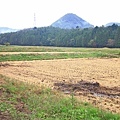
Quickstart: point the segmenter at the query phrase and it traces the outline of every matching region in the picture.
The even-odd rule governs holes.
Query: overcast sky
[[[95,26],[101,26],[107,24],[105,23],[114,22],[120,22],[120,0],[0,0],[0,27],[8,27],[18,29],[29,28],[34,27],[34,12],[36,16],[36,26],[39,27],[49,26],[50,25],[58,19],[64,15],[68,13],[73,13],[77,15]]]

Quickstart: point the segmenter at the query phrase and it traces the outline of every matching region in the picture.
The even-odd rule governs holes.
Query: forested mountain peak
[[[81,28],[84,28],[95,27],[89,23],[76,15],[77,14],[69,13],[67,14],[66,14],[51,25],[51,26],[60,28],[65,29],[79,28],[77,27]]]

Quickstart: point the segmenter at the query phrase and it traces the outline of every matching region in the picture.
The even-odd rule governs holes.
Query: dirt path
[[[76,52],[0,52],[0,55],[6,55],[19,54],[49,54],[47,53],[51,54],[55,54],[66,53],[76,53]],[[78,52],[77,53],[81,53],[82,52]]]
[[[74,59],[56,60],[52,60],[34,61],[30,61],[4,62],[0,63],[0,74],[2,74],[15,79],[33,84],[34,83],[38,85],[46,86],[55,89],[59,90],[65,93],[66,94],[71,94],[72,91],[76,97],[81,100],[94,104],[95,106],[109,110],[113,112],[120,113],[120,58],[115,58],[113,59]]]

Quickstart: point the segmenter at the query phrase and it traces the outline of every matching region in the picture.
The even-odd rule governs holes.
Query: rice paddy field
[[[50,47],[28,46],[0,46],[0,65],[1,85],[4,84],[3,78],[7,77],[11,80],[22,82],[28,85],[33,85],[39,88],[45,88],[55,92],[55,95],[60,96],[57,94],[62,94],[64,97],[71,98],[71,96],[78,101],[83,102],[87,105],[88,104],[92,105],[100,110],[109,112],[114,115],[115,113],[117,117],[111,118],[108,119],[115,120],[118,120],[120,112],[120,48],[68,48]],[[72,120],[84,120],[82,119],[89,120],[86,116],[79,118],[77,114],[76,116],[70,116],[70,118],[65,117],[61,119]],[[90,120],[107,120],[107,119],[96,115],[98,118],[91,117]],[[47,117],[36,117],[36,116],[32,119],[39,118],[44,119],[48,119]],[[5,93],[4,92],[3,87],[0,87],[1,94]],[[57,118],[51,117],[50,119],[54,119],[57,120]],[[22,117],[26,119],[28,118]]]

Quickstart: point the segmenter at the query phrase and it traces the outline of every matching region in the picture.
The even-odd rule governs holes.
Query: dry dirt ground
[[[0,52],[0,55],[7,55],[20,54],[45,54],[49,53],[49,54],[62,53],[76,53],[76,52]],[[78,52],[77,53],[81,53],[82,52]]]
[[[22,81],[27,82],[31,84],[34,84],[42,86],[46,86],[56,90],[62,91],[64,93],[69,95],[72,93],[76,97],[81,100],[85,102],[89,102],[96,106],[97,107],[111,111],[111,112],[120,113],[120,58],[103,59],[93,58],[95,59],[90,58],[92,59],[70,59],[54,60],[28,61],[24,61],[4,62],[0,63],[0,74],[2,74],[11,78]]]

